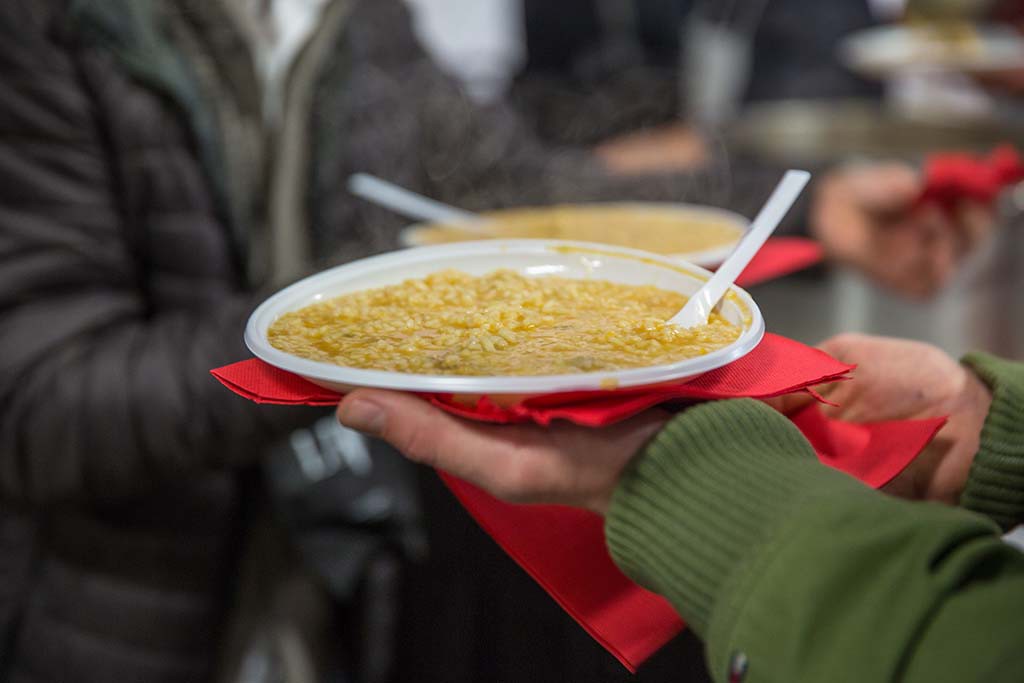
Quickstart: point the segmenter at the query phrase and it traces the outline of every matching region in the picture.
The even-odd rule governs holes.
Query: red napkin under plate
[[[685,626],[666,601],[636,585],[618,570],[607,553],[600,517],[560,506],[529,506],[505,504],[468,483],[441,472],[443,480],[481,527],[602,645],[632,672]],[[470,419],[498,423],[527,422],[545,425],[558,418],[589,426],[609,425],[655,405],[674,402],[742,397],[767,398],[846,378],[852,366],[839,362],[820,351],[769,333],[758,347],[744,358],[688,382],[669,386],[540,396],[504,409],[485,399],[468,406],[447,395],[422,396],[446,411]],[[945,421],[941,419],[855,425],[828,418],[813,404],[792,417],[824,463],[851,474],[871,486],[880,487],[897,475],[923,448]],[[255,402],[286,405],[335,405],[342,396],[254,359],[215,369],[213,375],[232,391]]]
[[[757,347],[741,359],[689,381],[677,384],[601,391],[583,391],[538,396],[506,408],[499,407],[484,397],[474,405],[465,404],[448,394],[421,394],[424,398],[452,413],[466,418],[498,423],[529,422],[547,424],[554,419],[565,419],[585,426],[602,426],[627,418],[655,405],[679,399],[701,400],[743,397],[765,398],[794,392],[844,377],[854,367],[840,362],[818,350],[769,332]],[[212,370],[212,374],[223,384],[237,394],[260,404],[334,406],[340,401],[341,395],[256,359],[250,359]]]

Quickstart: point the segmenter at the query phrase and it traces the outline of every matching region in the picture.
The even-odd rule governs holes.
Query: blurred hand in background
[[[705,142],[695,128],[680,122],[623,134],[612,138],[594,147],[594,151],[611,173],[624,175],[689,171],[696,169],[709,160],[710,153]]]
[[[880,284],[909,296],[926,297],[935,293],[948,281],[964,258],[993,232],[995,223],[992,208],[970,201],[961,202],[951,211],[946,211],[936,205],[918,203],[924,186],[920,173],[909,165],[894,162],[851,166],[831,172],[818,186],[810,211],[811,231],[821,242],[830,258],[858,269]]]

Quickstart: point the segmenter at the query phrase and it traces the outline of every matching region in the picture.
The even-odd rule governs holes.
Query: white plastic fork
[[[451,206],[411,191],[372,175],[364,173],[355,173],[348,178],[348,188],[351,193],[369,201],[416,220],[453,225],[467,232],[493,237],[494,233],[488,220],[474,213]]]
[[[712,277],[706,282],[668,322],[681,327],[689,328],[707,324],[710,315],[720,300],[733,285],[738,277],[777,227],[810,179],[810,173],[800,170],[788,170],[752,223],[750,228]]]

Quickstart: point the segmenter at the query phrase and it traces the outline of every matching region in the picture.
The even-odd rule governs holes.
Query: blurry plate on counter
[[[568,204],[545,207],[526,207],[485,212],[482,216],[494,222],[496,239],[562,239],[605,244],[648,251],[705,267],[715,267],[728,255],[749,225],[749,221],[739,214],[720,208],[681,203],[617,202],[613,203]],[[480,240],[480,234],[449,226],[434,224],[415,224],[406,228],[400,235],[401,245],[411,247]]]
[[[848,67],[864,75],[875,77],[885,77],[915,69],[942,69],[973,73],[981,73],[1011,69],[1024,68],[1024,39],[1010,27],[998,25],[976,25],[966,21],[947,24],[929,23],[877,27],[856,32],[844,38],[839,47],[839,54]]]

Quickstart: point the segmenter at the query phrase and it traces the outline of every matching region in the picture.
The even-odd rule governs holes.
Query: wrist
[[[980,440],[959,502],[962,506],[988,516],[1005,528],[1009,528],[1024,521],[1024,363],[1006,361],[984,353],[970,353],[961,360],[991,391],[991,399],[980,433]]]
[[[628,469],[616,489],[604,526],[610,553],[620,568],[639,583],[667,597],[697,634],[705,633],[723,584],[786,509],[807,493],[820,490],[822,476],[861,486],[844,475],[820,465],[809,443],[791,422],[770,407],[749,399],[703,403],[689,409],[669,423]]]
[[[993,399],[992,393],[987,384],[969,366],[963,365],[963,385],[954,404],[948,412],[952,416],[950,427],[953,431],[952,440],[955,444],[951,449],[949,461],[938,466],[925,498],[939,502],[957,505],[966,485],[971,467],[980,446],[982,430]]]
[[[635,459],[642,454],[651,442],[664,428],[675,415],[663,409],[654,409],[631,419],[636,425],[631,425],[615,447],[630,455],[612,475],[604,485],[598,487],[588,496],[579,501],[578,506],[604,517],[608,511],[613,494],[624,473]]]

